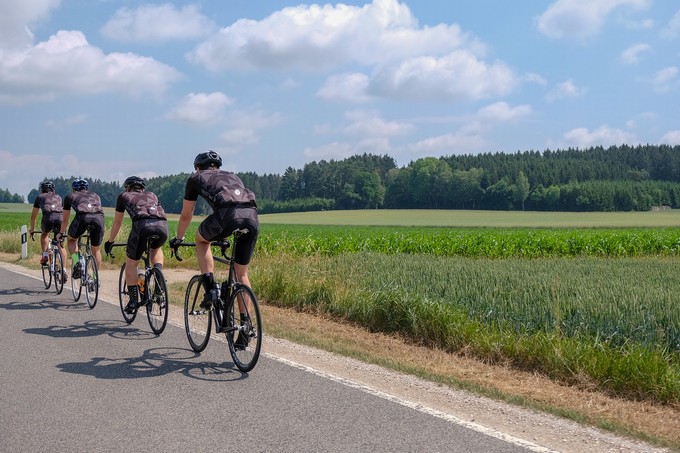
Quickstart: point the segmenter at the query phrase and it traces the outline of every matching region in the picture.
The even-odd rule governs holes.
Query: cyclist
[[[72,192],[65,198],[63,206],[63,217],[60,236],[65,234],[67,224],[68,226],[67,248],[72,258],[73,267],[72,278],[80,278],[82,270],[78,259],[77,248],[77,239],[84,234],[88,225],[90,229],[90,241],[92,253],[97,263],[97,267],[101,269],[101,253],[100,248],[105,229],[104,216],[100,196],[89,190],[89,182],[84,179],[75,179],[72,183]],[[72,207],[75,212],[75,217],[69,226],[70,211]]]
[[[198,195],[202,196],[214,211],[200,223],[195,236],[197,258],[206,295],[201,307],[208,308],[211,302],[210,295],[212,290],[218,288],[213,276],[214,264],[210,242],[227,238],[236,228],[248,228],[248,233],[240,237],[236,245],[234,262],[237,281],[249,286],[248,268],[256,243],[259,232],[259,221],[255,194],[245,187],[240,178],[234,173],[221,170],[222,158],[217,152],[209,151],[197,155],[194,161],[195,172],[190,176],[186,183],[182,209],[178,224],[177,236],[171,239],[170,248],[176,248],[184,239],[185,233],[192,219]]]
[[[62,199],[55,191],[55,184],[51,181],[44,181],[39,184],[40,193],[35,199],[31,215],[29,234],[35,233],[35,226],[38,212],[42,210],[41,228],[42,232],[40,238],[42,253],[40,264],[45,266],[48,262],[49,251],[49,233],[52,231],[59,232],[61,227],[63,211]],[[58,242],[58,246],[61,251],[63,257],[67,256],[62,242]],[[65,282],[67,277],[65,273],[63,277]]]
[[[152,192],[146,190],[146,182],[143,178],[136,176],[130,176],[124,182],[124,192],[117,197],[114,220],[109,235],[109,241],[104,243],[105,253],[110,254],[113,244],[122,224],[125,211],[127,211],[132,220],[132,227],[127,241],[125,275],[130,300],[125,308],[126,312],[132,314],[138,307],[138,297],[139,291],[137,279],[137,267],[145,249],[146,242],[150,236],[157,236],[157,238],[149,243],[149,258],[155,267],[162,268],[164,260],[162,246],[168,238],[168,232],[167,217],[156,195]]]

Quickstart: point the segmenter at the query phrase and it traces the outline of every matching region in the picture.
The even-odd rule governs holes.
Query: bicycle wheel
[[[73,278],[73,274],[71,280],[71,286],[72,294],[74,301],[78,301],[81,295],[82,287],[82,279],[84,275],[84,269],[81,269],[81,273],[79,278]]]
[[[125,273],[126,265],[124,262],[120,270],[118,287],[119,303],[120,307],[124,320],[129,324],[133,322],[136,317],[137,311],[136,309],[131,315],[125,311],[125,307],[129,301],[129,294],[127,288],[126,278]]]
[[[230,353],[235,364],[242,372],[247,372],[253,369],[257,362],[261,351],[262,335],[261,316],[258,303],[252,290],[247,286],[237,283],[234,287],[227,309],[227,322],[229,328],[226,333]]]
[[[160,335],[166,326],[168,317],[168,296],[167,287],[164,276],[161,270],[157,268],[152,268],[147,275],[145,283],[145,296],[148,301],[146,306],[148,322],[152,330],[155,334]]]
[[[60,250],[56,249],[52,254],[54,262],[53,263],[53,274],[56,292],[57,294],[61,294],[63,290],[64,284],[64,279],[65,273],[63,265],[63,257]]]
[[[83,281],[86,291],[86,299],[90,309],[94,308],[97,302],[99,289],[98,272],[96,261],[94,256],[90,255],[86,257],[86,268]]]
[[[184,311],[185,329],[188,340],[193,350],[197,352],[203,351],[207,345],[210,335],[212,321],[209,310],[201,308],[200,305],[204,297],[205,291],[202,284],[200,275],[193,276],[188,285],[185,297]]]
[[[49,289],[52,281],[51,264],[49,261],[46,265],[41,265],[42,277],[45,289]]]

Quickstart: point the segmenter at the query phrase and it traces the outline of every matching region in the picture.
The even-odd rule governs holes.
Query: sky
[[[392,156],[400,167],[422,157],[620,145],[657,144],[680,145],[680,3],[676,0],[417,0],[383,0],[304,4],[297,1],[209,0],[145,2],[122,0],[0,0],[0,188],[25,196],[44,178],[69,177],[121,181],[132,174],[148,178],[190,172],[195,155],[211,149],[221,153],[227,171],[283,174],[288,167],[302,169],[307,162],[345,158],[362,153]]]

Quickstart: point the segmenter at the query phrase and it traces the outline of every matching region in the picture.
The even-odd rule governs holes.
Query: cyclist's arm
[[[69,222],[70,213],[70,209],[68,209],[64,208],[62,217],[62,221],[60,231],[61,234],[65,234],[67,230]]]
[[[124,212],[115,211],[113,223],[110,231],[109,238],[109,242],[114,242],[117,235],[121,227],[123,220],[124,216]]]
[[[35,207],[32,210],[30,222],[30,227],[29,232],[34,232],[35,230],[35,225],[38,213],[40,209]]]
[[[179,219],[178,223],[177,238],[183,239],[190,223],[192,219],[194,210],[197,201],[184,199],[181,213]]]

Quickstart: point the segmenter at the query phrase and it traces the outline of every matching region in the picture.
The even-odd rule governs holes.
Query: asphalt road
[[[101,302],[91,311],[83,300],[73,303],[69,290],[58,296],[42,287],[41,280],[0,269],[0,448],[4,453],[36,451],[68,452],[121,451],[206,451],[220,449],[236,449],[250,452],[355,451],[527,452],[526,446],[509,443],[356,388],[263,356],[254,370],[244,375],[233,366],[225,344],[213,339],[201,355],[190,350],[182,327],[169,325],[160,337],[154,336],[143,318],[130,325],[123,322],[118,306]]]

